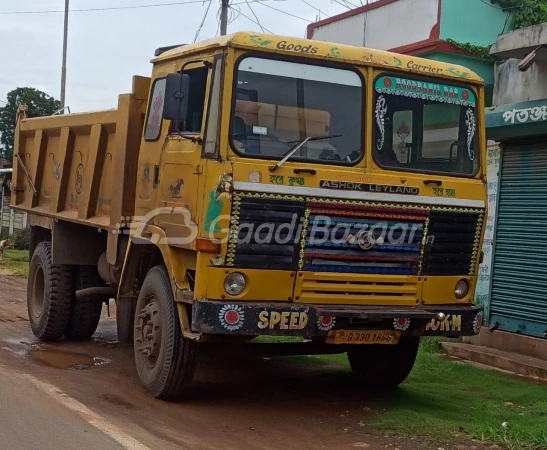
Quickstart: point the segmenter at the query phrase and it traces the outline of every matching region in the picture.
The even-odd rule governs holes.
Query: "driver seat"
[[[234,132],[233,137],[244,144],[246,154],[260,154],[260,137],[249,132],[249,128],[241,117],[235,115],[234,124]]]

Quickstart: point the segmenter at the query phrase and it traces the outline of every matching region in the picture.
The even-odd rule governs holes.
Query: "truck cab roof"
[[[483,84],[482,78],[478,75],[465,67],[423,58],[367,48],[291,37],[251,32],[238,32],[233,34],[215,38],[192,44],[167,48],[151,61],[155,63],[176,59],[205,51],[232,47],[241,49],[275,53],[285,55],[300,55],[316,59],[359,65],[367,65],[384,69],[388,68],[420,74],[435,75],[444,78],[456,79],[475,84]]]

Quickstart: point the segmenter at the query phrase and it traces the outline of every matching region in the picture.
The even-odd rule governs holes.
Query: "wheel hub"
[[[145,360],[147,360],[150,365],[154,365],[159,355],[162,334],[161,329],[160,309],[157,300],[152,298],[145,307],[141,309],[138,316],[138,323],[135,328],[135,333],[137,349],[142,355]]]
[[[31,299],[32,300],[31,305],[30,311],[35,318],[39,319],[43,313],[45,294],[45,280],[44,273],[43,269],[41,265],[37,265],[34,271],[34,276],[32,277],[33,289],[33,293]]]

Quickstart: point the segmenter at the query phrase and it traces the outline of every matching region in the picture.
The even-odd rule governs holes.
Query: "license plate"
[[[393,345],[398,343],[402,332],[396,331],[373,331],[351,330],[337,330],[335,331],[331,331],[328,336],[326,342],[330,344],[360,344]]]

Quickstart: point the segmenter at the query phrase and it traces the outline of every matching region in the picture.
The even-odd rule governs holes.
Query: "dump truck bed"
[[[134,77],[132,93],[120,95],[117,109],[90,113],[61,115],[26,119],[23,110],[18,118],[15,139],[14,156],[15,160],[11,202],[13,207],[31,214],[90,225],[99,228],[114,229],[122,217],[133,216],[136,175],[139,149],[150,83],[150,78]]]

